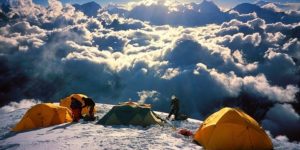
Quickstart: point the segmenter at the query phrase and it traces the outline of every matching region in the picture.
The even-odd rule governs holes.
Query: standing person
[[[167,118],[165,119],[169,119],[174,113],[175,119],[175,120],[179,119],[179,99],[178,98],[174,96],[171,101],[171,105],[169,106],[171,106],[171,110]]]

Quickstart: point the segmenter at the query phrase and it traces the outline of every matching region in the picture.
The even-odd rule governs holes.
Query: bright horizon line
[[[283,5],[286,4],[291,6],[293,5],[300,9],[300,0],[299,2],[296,0],[286,0],[285,2],[281,2],[281,0],[206,0],[209,1],[213,1],[220,9],[225,10],[225,11],[235,7],[236,6],[242,3],[248,3],[253,4],[258,2],[259,1],[269,2],[283,4]],[[110,4],[126,4],[130,2],[139,2],[143,0],[58,0],[64,4],[70,3],[71,4],[84,4],[90,2],[95,2],[101,6],[101,7],[105,7],[109,5]],[[44,6],[48,6],[48,0],[31,0],[36,4],[38,4]],[[196,3],[200,3],[204,0],[176,0],[183,3],[189,3],[193,2]],[[4,0],[0,0],[0,3],[6,1]]]

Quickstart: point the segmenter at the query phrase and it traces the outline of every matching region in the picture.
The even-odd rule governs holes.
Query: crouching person
[[[81,108],[88,107],[89,111],[89,116],[84,118],[84,120],[89,121],[93,121],[97,118],[94,116],[94,112],[95,102],[90,98],[86,98],[84,97],[82,98],[84,102],[84,106],[81,106],[83,107]]]
[[[91,98],[87,98],[83,97],[82,99],[84,104],[75,98],[73,96],[71,99],[71,104],[70,106],[72,110],[73,120],[74,122],[78,122],[81,118],[85,120],[86,121],[94,121],[96,118],[94,114],[94,111],[95,103]],[[82,109],[84,108],[87,107],[89,111],[89,114],[84,116],[82,116]]]
[[[81,115],[82,109],[82,103],[78,100],[77,99],[72,97],[71,99],[71,103],[70,108],[71,106],[72,112],[73,122],[78,122],[82,117],[82,113]]]

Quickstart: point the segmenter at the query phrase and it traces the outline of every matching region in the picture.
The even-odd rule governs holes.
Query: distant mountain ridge
[[[200,26],[208,24],[220,24],[237,18],[228,12],[224,12],[212,1],[204,0],[200,3],[193,3],[185,4],[179,7],[178,6],[179,11],[173,11],[169,10],[168,6],[160,5],[156,4],[152,4],[148,6],[142,4],[134,7],[130,10],[126,10],[119,8],[114,8],[110,7],[105,10],[103,10],[113,14],[118,14],[127,18],[131,18],[140,20],[144,21],[148,21],[152,24],[157,25],[163,25],[167,24],[171,25],[196,26]],[[256,13],[258,17],[264,19],[268,23],[282,22],[283,23],[293,23],[300,22],[300,17],[296,17],[284,12],[276,12],[269,9],[262,8],[262,6],[266,5],[272,2],[259,1],[254,4],[248,3],[243,3],[238,5],[231,9],[238,12],[242,14]],[[97,3],[93,1],[82,4],[73,4],[76,10],[82,12],[89,17],[96,17],[102,7]],[[1,14],[0,17],[5,20],[8,20],[4,15],[10,11],[9,0],[1,0],[0,3]],[[278,3],[273,3],[276,6],[280,8],[286,6]]]
[[[300,21],[300,17],[295,17],[287,14],[283,12],[277,12],[270,10],[262,8],[259,5],[247,3],[242,3],[233,8],[232,10],[234,10],[240,13],[241,14],[247,14],[255,12],[256,13],[258,17],[263,19],[268,23],[282,22],[285,23],[293,23],[298,22]]]
[[[98,12],[98,10],[102,8],[99,4],[93,1],[89,2],[81,5],[79,4],[74,4],[72,5],[76,8],[75,9],[82,12],[86,15],[90,17],[96,17]]]
[[[247,21],[247,17],[237,17],[234,13],[233,15],[230,11],[224,12],[212,1],[205,0],[200,3],[192,3],[180,5],[176,6],[175,10],[170,9],[168,6],[157,4],[153,4],[149,5],[141,4],[134,7],[130,10],[126,10],[117,7],[113,8],[113,6],[104,9],[103,11],[107,11],[111,14],[117,14],[126,18],[131,18],[144,21],[148,21],[152,24],[157,25],[190,26],[202,26],[208,24],[222,24],[223,22],[227,22],[233,19],[236,19],[242,21]],[[300,21],[300,17],[296,17],[291,14],[284,12],[278,12],[268,9],[261,7],[265,4],[269,4],[269,2],[260,1],[259,4],[242,3],[231,9],[232,10],[239,12],[239,14],[245,14],[256,13],[258,17],[264,19],[268,23],[282,22],[283,23],[295,23]]]
[[[198,26],[215,23],[219,24],[225,21],[231,20],[229,14],[221,11],[217,5],[214,2],[205,0],[201,3],[191,3],[183,6],[179,6],[177,11],[170,11],[168,6],[153,4],[149,6],[141,5],[135,7],[129,11],[126,17],[146,21],[148,21],[153,24],[158,25],[170,24],[173,25],[196,26]]]

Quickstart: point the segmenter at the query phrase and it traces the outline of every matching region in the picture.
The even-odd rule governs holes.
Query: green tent
[[[158,117],[157,119],[156,115],[151,109],[150,105],[140,105],[136,103],[132,102],[128,102],[126,103],[122,103],[124,104],[114,106],[110,111],[97,122],[97,124],[108,125],[134,125],[147,126],[153,124],[161,124],[162,122]]]

